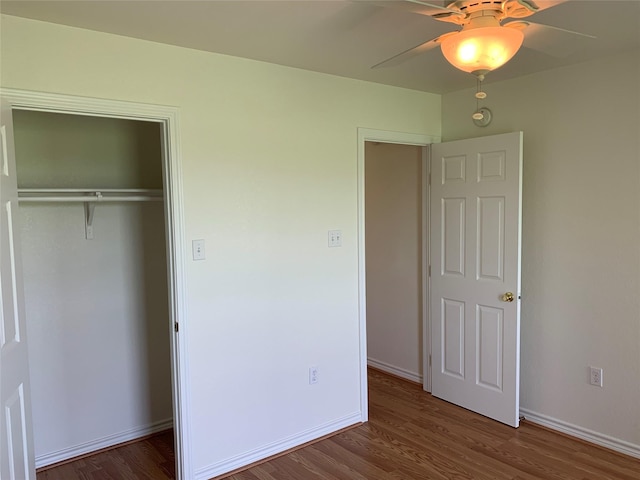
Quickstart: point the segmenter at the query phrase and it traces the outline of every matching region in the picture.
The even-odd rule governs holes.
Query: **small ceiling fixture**
[[[497,19],[493,16],[479,16],[470,20],[460,32],[454,32],[440,37],[441,49],[444,56],[453,66],[465,72],[472,73],[482,80],[485,74],[502,66],[514,56],[523,43],[524,35],[521,29],[502,27]]]

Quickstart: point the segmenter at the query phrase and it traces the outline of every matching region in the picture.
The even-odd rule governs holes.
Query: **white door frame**
[[[359,128],[358,129],[357,171],[358,261],[358,300],[360,359],[361,364],[360,385],[361,411],[363,423],[368,420],[367,354],[366,305],[365,219],[365,142],[369,141],[427,147],[433,143],[439,143],[441,139],[439,136]],[[429,260],[429,237],[428,233],[429,221],[429,195],[428,178],[430,167],[427,149],[424,147],[422,162],[422,254],[423,261],[422,270],[423,349],[423,388],[427,391],[431,391],[431,372],[429,364],[429,358],[431,351],[430,339],[429,288],[428,270]]]
[[[2,88],[0,95],[7,100],[12,109],[18,109],[137,120],[160,123],[163,127],[163,169],[165,204],[165,224],[167,244],[167,263],[169,282],[170,325],[166,326],[173,332],[175,325],[179,325],[179,334],[171,334],[172,395],[173,404],[176,469],[176,478],[180,480],[193,478],[189,413],[189,395],[187,353],[187,331],[185,293],[185,261],[182,181],[180,145],[179,109],[174,107],[81,97]]]

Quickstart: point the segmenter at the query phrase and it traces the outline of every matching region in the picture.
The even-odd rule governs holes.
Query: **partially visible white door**
[[[520,268],[522,132],[518,132],[432,145],[431,218],[431,255],[432,383],[432,395],[515,427],[519,425]]]
[[[17,185],[15,155],[13,139],[11,107],[2,102],[0,121],[1,146],[0,153],[0,320],[0,478],[10,480],[26,480],[35,479],[35,463],[33,441],[27,348],[22,276],[19,250],[20,244],[17,235]]]

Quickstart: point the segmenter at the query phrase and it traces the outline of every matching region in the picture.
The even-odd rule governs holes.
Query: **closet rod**
[[[163,194],[162,190],[150,189],[81,189],[63,188],[59,189],[53,188],[46,189],[42,188],[27,188],[23,189],[18,189],[18,198],[20,202],[122,202],[145,201],[163,201]]]
[[[80,202],[84,203],[91,202],[123,202],[146,201],[161,201],[164,199],[158,196],[132,195],[127,196],[31,196],[25,197],[23,196],[18,198],[18,202]]]
[[[70,188],[19,188],[18,193],[30,194],[45,193],[53,194],[60,193],[87,193],[96,194],[97,192],[106,193],[146,193],[150,195],[162,195],[162,189],[120,189],[116,188],[112,189],[106,188],[103,189],[99,188],[88,189]]]

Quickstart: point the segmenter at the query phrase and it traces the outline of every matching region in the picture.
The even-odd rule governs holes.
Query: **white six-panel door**
[[[26,324],[19,249],[20,243],[17,234],[16,217],[18,213],[16,167],[13,138],[11,108],[3,102],[0,115],[0,300],[0,406],[0,478],[10,480],[26,480],[35,479],[35,464],[31,420],[28,357],[26,338]]]
[[[520,251],[521,233],[521,188],[522,132],[436,144],[432,145],[431,210],[431,265],[432,391],[433,395],[515,427],[519,424]],[[509,301],[504,294],[513,293],[513,300]]]

